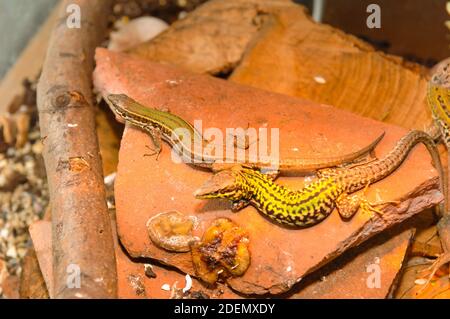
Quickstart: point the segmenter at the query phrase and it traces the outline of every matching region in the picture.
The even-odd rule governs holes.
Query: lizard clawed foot
[[[244,199],[240,199],[242,200],[234,201],[232,202],[231,211],[233,212],[237,212],[242,209],[249,205],[250,203],[250,201]]]
[[[363,212],[368,212],[372,214],[371,217],[373,217],[373,213],[375,213],[382,217],[383,217],[384,213],[382,209],[376,207],[381,206],[386,206],[389,204],[399,205],[402,202],[398,201],[386,201],[382,202],[372,203],[365,199],[362,199],[361,202],[361,206],[360,206]]]
[[[426,281],[422,288],[418,291],[418,295],[419,294],[425,290],[431,281],[431,280],[437,271],[444,265],[450,263],[450,253],[446,253],[442,254],[433,262],[431,266],[419,272],[430,272]]]
[[[145,153],[144,156],[146,157],[148,157],[146,156],[151,157],[156,155],[156,160],[160,159],[159,158],[159,156],[161,152],[161,148],[156,148],[156,149],[151,147],[147,145],[144,146],[152,152],[150,153]]]
[[[360,206],[363,212],[375,213],[382,217],[383,217],[384,213],[381,209],[375,207],[382,206],[386,206],[389,204],[399,205],[402,202],[398,201],[381,201],[374,203],[369,202],[365,197],[366,194],[369,186],[369,182],[365,187],[363,191],[364,197],[361,201],[361,206]]]
[[[376,208],[377,206],[381,206],[385,204],[383,203],[371,203],[366,199],[362,199],[361,202],[360,207],[363,213],[370,213],[372,218],[374,216],[373,213],[375,213],[382,217],[384,214],[384,212],[380,209]]]

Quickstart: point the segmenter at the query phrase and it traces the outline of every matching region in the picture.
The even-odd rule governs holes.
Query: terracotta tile
[[[42,221],[37,221],[30,225],[29,230],[30,234],[36,254],[41,271],[48,290],[49,297],[54,298],[53,272],[52,261],[52,226],[50,221],[40,220]]]
[[[214,218],[227,216],[250,232],[252,260],[250,267],[243,277],[229,280],[229,284],[238,291],[245,293],[280,293],[286,291],[308,273],[336,257],[349,248],[429,207],[441,201],[443,197],[437,189],[438,178],[430,162],[430,157],[422,146],[416,148],[402,167],[386,179],[371,186],[367,196],[370,201],[402,199],[401,205],[387,207],[383,219],[360,214],[345,223],[335,212],[318,226],[306,229],[293,230],[280,227],[263,218],[254,208],[249,207],[236,214],[231,213],[229,203],[217,201],[201,201],[193,198],[192,193],[210,176],[209,172],[201,171],[184,164],[176,164],[171,160],[169,147],[165,143],[158,159],[146,156],[151,141],[148,135],[138,129],[127,127],[122,138],[116,187],[116,196],[118,231],[122,243],[131,256],[151,257],[189,273],[193,274],[190,253],[174,254],[157,248],[149,240],[145,225],[150,217],[163,211],[174,210],[198,216],[200,223],[195,234],[200,235]],[[101,92],[124,93],[147,105],[158,108],[165,108],[191,122],[197,119],[203,120],[203,127],[215,127],[223,129],[229,126],[280,128],[280,157],[322,157],[351,152],[368,144],[384,130],[387,134],[376,150],[376,155],[380,157],[386,154],[406,131],[400,128],[361,117],[332,107],[239,85],[205,76],[191,74],[169,67],[120,54],[115,54],[103,49],[97,49],[95,79],[96,86]],[[303,179],[299,177],[281,177],[278,182],[298,190],[303,186]],[[294,149],[302,150],[299,155]]]
[[[171,298],[172,291],[163,289],[163,286],[181,288],[186,287],[186,280],[185,275],[180,272],[158,264],[151,260],[147,260],[147,264],[150,264],[153,272],[157,276],[153,278],[148,277],[145,273],[145,265],[146,261],[142,259],[138,261],[131,259],[117,242],[117,234],[114,229],[116,253],[116,257],[118,278],[118,298],[141,298],[164,299]],[[222,284],[216,288],[210,289],[206,287],[196,279],[191,277],[192,281],[192,287],[189,291],[191,297],[193,293],[201,293],[211,298],[232,298],[241,298],[226,286]],[[115,228],[115,222],[112,227]]]
[[[381,238],[379,236],[355,249],[353,249],[340,258],[319,270],[318,274],[314,274],[310,277],[319,278],[312,282],[309,278],[305,278],[305,283],[300,282],[289,296],[291,298],[301,298],[326,299],[345,298],[358,299],[377,298],[375,299],[390,297],[402,268],[406,254],[414,233],[414,230],[409,229],[398,233],[389,232]]]
[[[0,296],[1,294],[4,298],[11,299],[18,299],[19,297],[19,279],[17,276],[9,274],[7,268],[6,262],[4,260],[0,259],[0,292],[1,290]]]
[[[19,287],[20,281],[18,277],[14,275],[8,275],[3,281],[1,285],[1,287],[3,291],[3,296],[8,299],[18,299],[20,298],[19,291]]]
[[[307,277],[283,297],[291,298],[385,298],[391,291],[402,265],[405,254],[413,234],[410,229],[402,232],[388,233],[389,240],[380,240],[379,236],[361,247],[352,250],[342,258],[338,258],[337,262],[326,266]],[[163,285],[180,288],[185,287],[185,275],[173,269],[159,265],[152,260],[132,260],[115,241],[118,279],[118,297],[130,299],[141,298],[154,298],[159,299],[170,298],[172,292],[162,289]],[[48,230],[51,226],[49,221],[33,223],[32,232],[33,244],[36,250],[41,269],[48,287],[51,283],[52,264],[48,257],[51,253],[51,234]],[[227,287],[222,285],[215,289],[209,289],[193,278],[191,293],[200,291],[211,298],[243,298],[243,296],[235,293]],[[367,271],[369,265],[378,263],[380,267],[380,285],[372,288],[368,287],[366,283],[370,274]],[[153,271],[157,278],[150,278],[145,275],[144,262],[152,264]],[[118,237],[113,229],[114,239]]]
[[[20,287],[19,291],[20,295],[20,298],[27,299],[48,299],[49,297],[46,284],[41,271],[34,247],[30,247],[27,252],[23,260],[23,266],[20,278]]]
[[[167,285],[172,288],[175,284],[177,288],[185,288],[185,275],[175,270],[155,264],[151,265],[157,278],[150,278],[145,275],[144,260],[135,261],[131,259],[118,244],[117,240],[117,235],[114,228],[113,233],[115,240],[116,261],[118,277],[118,298],[136,299],[137,298],[146,298],[159,299],[171,297],[171,291],[162,290],[163,285]],[[52,268],[51,251],[52,239],[50,230],[51,228],[51,222],[47,221],[38,221],[33,224],[30,231],[38,260],[47,287],[52,287]],[[209,289],[201,284],[198,280],[192,278],[191,297],[193,292],[200,292],[212,298],[241,298],[227,287],[223,285],[218,286],[217,289]],[[154,261],[147,260],[148,263],[154,263]]]
[[[163,299],[171,298],[172,293],[171,290],[164,290],[165,286],[173,288],[174,286],[181,289],[186,286],[186,282],[185,275],[173,269],[149,262],[152,266],[153,271],[157,278],[150,278],[146,276],[144,262],[134,262],[122,251],[116,250],[118,278],[118,298],[140,298]],[[229,288],[223,285],[219,285],[217,289],[208,289],[196,279],[191,277],[192,281],[192,287],[189,292],[200,292],[204,295],[210,298],[240,298],[237,294],[233,293]]]

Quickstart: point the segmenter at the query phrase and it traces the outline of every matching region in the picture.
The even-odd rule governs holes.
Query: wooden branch
[[[61,18],[53,31],[38,88],[38,106],[42,138],[44,145],[44,157],[48,178],[52,208],[52,221],[54,280],[55,298],[108,298],[116,296],[116,273],[111,226],[106,206],[101,163],[94,119],[94,110],[92,102],[92,77],[94,49],[102,40],[106,32],[107,20],[112,4],[111,0],[65,0],[62,6]],[[67,13],[65,9],[74,4],[79,6],[81,15],[81,28],[69,28],[66,22],[72,12]],[[68,276],[75,277],[78,268],[80,272],[80,288],[75,288],[69,283],[77,283]]]

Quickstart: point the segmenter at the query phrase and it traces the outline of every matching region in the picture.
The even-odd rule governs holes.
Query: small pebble
[[[17,251],[15,247],[13,246],[9,247],[9,248],[6,253],[6,256],[12,258],[17,258],[18,254],[17,256]]]
[[[326,80],[321,76],[315,76],[314,78],[315,82],[316,82],[320,84],[325,84],[326,82]]]
[[[148,278],[156,278],[157,276],[155,272],[153,270],[153,266],[150,264],[144,264],[144,268],[145,274]]]
[[[9,234],[9,230],[6,228],[4,228],[0,230],[0,237],[5,239],[7,238]]]
[[[171,289],[170,285],[168,284],[163,284],[161,288],[162,290],[166,291],[170,291]]]
[[[185,278],[186,282],[186,286],[182,289],[182,292],[185,293],[189,291],[192,287],[192,279],[189,274],[186,274]]]
[[[185,11],[181,11],[178,15],[178,19],[180,20],[185,18],[187,16],[187,12]]]
[[[413,282],[417,285],[422,285],[426,284],[427,280],[422,278],[421,279],[417,279]]]

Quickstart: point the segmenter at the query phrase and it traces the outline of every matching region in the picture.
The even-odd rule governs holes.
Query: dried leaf
[[[450,296],[449,284],[448,267],[442,267],[440,271],[436,272],[429,284],[425,286],[424,285],[427,281],[427,275],[425,271],[429,268],[432,263],[432,260],[421,257],[413,257],[405,268],[404,272],[395,295],[396,298],[411,299],[445,298],[445,296]]]

